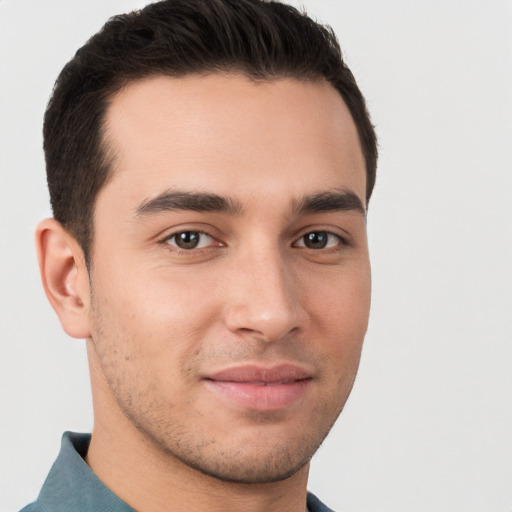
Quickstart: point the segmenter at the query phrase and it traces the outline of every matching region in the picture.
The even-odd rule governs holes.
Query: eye
[[[343,240],[339,236],[334,234],[327,231],[315,231],[304,234],[294,245],[298,247],[305,247],[309,249],[324,249],[333,248],[343,244]]]
[[[183,231],[172,235],[166,239],[166,243],[183,250],[188,250],[204,248],[210,246],[214,241],[213,237],[201,231]]]

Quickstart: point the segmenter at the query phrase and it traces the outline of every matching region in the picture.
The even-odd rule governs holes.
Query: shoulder
[[[308,511],[311,512],[334,512],[333,510],[328,507],[323,503],[313,494],[309,492],[308,491],[307,499],[307,503]]]
[[[37,502],[34,502],[30,504],[21,509],[20,512],[46,512],[44,508]]]

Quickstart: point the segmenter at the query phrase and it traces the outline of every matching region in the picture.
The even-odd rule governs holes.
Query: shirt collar
[[[43,509],[55,512],[89,512],[93,510],[97,512],[137,512],[119,498],[99,480],[86,463],[84,459],[90,444],[91,435],[67,432],[62,435],[61,449],[59,455],[51,469],[37,500],[41,504]],[[312,494],[308,492],[307,507],[310,512],[333,512]]]
[[[38,499],[44,509],[54,512],[88,512],[92,510],[99,512],[136,512],[132,508],[119,498],[98,479],[83,459],[87,452],[91,438],[91,434],[81,434],[65,432],[62,438],[61,449],[58,457],[51,469],[40,493]]]

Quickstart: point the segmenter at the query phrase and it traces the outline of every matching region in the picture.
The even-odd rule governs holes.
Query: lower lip
[[[276,411],[287,407],[301,400],[304,396],[311,381],[309,378],[288,383],[272,385],[259,385],[250,383],[227,381],[206,380],[207,385],[217,393],[229,401],[245,408],[261,411]]]

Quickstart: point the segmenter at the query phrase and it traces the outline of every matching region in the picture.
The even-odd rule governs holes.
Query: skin
[[[66,332],[87,341],[96,422],[86,463],[115,493],[138,511],[175,510],[262,510],[304,511],[309,461],[339,415],[353,386],[367,325],[370,301],[370,276],[365,217],[365,165],[354,123],[340,96],[330,84],[284,79],[256,83],[238,75],[210,75],[179,78],[155,77],[131,83],[115,96],[106,116],[106,136],[115,154],[113,176],[96,198],[90,276],[76,241],[51,218],[40,225],[37,235],[43,284]],[[291,403],[274,408],[244,405],[212,388],[209,378],[214,372],[250,364],[262,369],[290,363],[308,372],[307,384]],[[193,211],[150,202],[155,198],[174,191],[220,195],[233,207],[225,211]],[[306,195],[323,194],[355,195],[363,206],[319,211],[300,210]],[[200,233],[198,248],[178,248],[176,233]],[[303,235],[310,233],[327,237],[327,247],[308,247]]]

